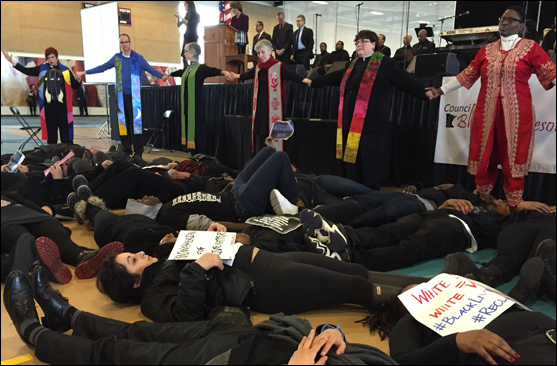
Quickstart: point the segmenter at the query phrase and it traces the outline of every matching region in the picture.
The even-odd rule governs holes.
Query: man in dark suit
[[[384,44],[386,40],[386,36],[382,34],[380,34],[378,35],[379,45],[377,51],[380,52],[387,57],[391,57],[391,49],[388,47],[384,45]]]
[[[319,67],[324,65],[324,63],[330,54],[327,50],[327,45],[325,42],[321,42],[323,43],[320,43],[320,49],[321,53],[320,54],[315,56],[315,59],[313,64],[313,68]]]
[[[412,47],[412,51],[413,55],[434,53],[435,51],[435,44],[427,39],[427,30],[423,29],[421,29],[418,33],[418,38],[419,42],[413,46]]]
[[[272,43],[272,39],[270,35],[264,31],[264,25],[262,21],[257,21],[256,24],[255,28],[257,33],[254,37],[253,40],[253,52],[252,50],[253,55],[257,55],[255,48],[256,44],[261,40],[265,39],[271,41]]]
[[[313,35],[313,31],[309,28],[305,27],[305,16],[301,14],[297,17],[296,22],[298,29],[294,34],[294,39],[292,47],[293,51],[292,54],[291,59],[295,61],[295,64],[299,64],[303,65],[306,70],[309,70],[310,60],[314,57],[313,50],[314,42]]]
[[[275,52],[275,57],[284,64],[287,65],[291,64],[291,49],[293,38],[293,26],[290,24],[285,22],[285,15],[282,11],[277,13],[277,18],[278,24],[274,27],[271,41],[273,45]]]

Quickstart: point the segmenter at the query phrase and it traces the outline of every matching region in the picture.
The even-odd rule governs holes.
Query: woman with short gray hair
[[[216,76],[227,76],[228,72],[199,63],[198,60],[201,53],[201,47],[195,41],[184,45],[183,55],[190,65],[183,69],[172,72],[169,76],[182,78],[181,89],[182,100],[181,109],[181,144],[186,145],[192,154],[199,153],[209,153],[208,146],[206,127],[203,123],[205,120],[205,109],[204,100],[202,96],[202,89],[205,78]]]
[[[285,93],[285,84],[284,79],[290,80],[301,83],[311,84],[311,80],[302,77],[294,72],[290,71],[279,61],[272,56],[273,47],[271,42],[267,40],[260,40],[255,46],[255,48],[259,61],[255,67],[241,75],[230,72],[226,79],[232,81],[239,78],[242,81],[254,79],[254,83],[252,119],[252,152],[256,153],[265,147],[265,139],[269,136],[271,127],[273,123],[279,120],[283,120],[284,113]],[[275,148],[282,150],[282,142],[275,141],[273,144]]]

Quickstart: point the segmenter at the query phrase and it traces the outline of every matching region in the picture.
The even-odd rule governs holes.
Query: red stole
[[[371,57],[360,83],[353,115],[350,126],[346,149],[344,152],[344,161],[350,163],[355,163],[359,146],[360,139],[365,119],[374,82],[383,57],[385,56],[379,52],[375,52]],[[337,142],[336,159],[343,159],[343,137],[342,130],[343,124],[342,120],[343,112],[343,107],[346,81],[359,58],[352,61],[342,80],[340,88],[340,98],[337,129]]]
[[[259,85],[258,75],[260,70],[268,70],[268,93],[269,97],[268,104],[268,130],[270,131],[273,123],[283,119],[282,109],[285,92],[285,85],[282,81],[281,70],[282,63],[271,56],[267,62],[263,63],[259,61],[255,70],[255,75],[253,97],[252,120],[252,152],[254,152],[254,124],[257,107],[257,104]],[[282,141],[276,146],[277,150],[282,150]]]

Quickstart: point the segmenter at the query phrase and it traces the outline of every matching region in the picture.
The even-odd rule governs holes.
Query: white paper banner
[[[427,283],[423,283],[405,292],[398,296],[401,301],[413,317],[421,323],[443,336],[465,331],[482,329],[511,306],[515,304],[514,300],[483,284],[464,277],[447,274],[441,274],[436,276]]]
[[[235,243],[236,237],[236,233],[220,232],[196,231],[180,231],[175,245],[168,259],[175,260],[195,260],[207,253],[213,253],[217,254],[224,260],[228,260],[233,258],[237,251],[239,246],[243,245],[239,243]]]
[[[446,95],[441,96],[439,115],[438,130],[434,162],[448,164],[467,165],[470,135],[470,121],[475,108],[481,84],[479,80],[468,90],[463,87]],[[530,172],[556,174],[556,88],[546,91],[539,82],[536,76],[532,75],[529,81],[533,102],[536,114],[534,150]],[[443,77],[443,85],[449,81],[454,77]]]

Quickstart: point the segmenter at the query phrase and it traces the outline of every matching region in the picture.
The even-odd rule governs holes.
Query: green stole
[[[186,121],[185,106],[183,102],[186,85],[187,84],[188,101],[187,112],[187,149],[195,149],[195,124],[196,120],[195,107],[195,93],[196,89],[195,84],[195,76],[200,64],[198,61],[196,64],[185,69],[182,75],[181,90],[181,96],[182,100],[181,107],[181,144],[186,146]],[[191,67],[191,72],[187,72]]]
[[[384,56],[381,52],[375,52],[370,58],[359,87],[353,116],[351,121],[349,134],[347,140],[346,150],[344,152],[344,161],[350,163],[355,163],[359,146],[360,139],[363,128],[365,118],[367,111],[372,90],[381,61]],[[343,107],[346,81],[359,58],[355,58],[351,63],[342,80],[340,88],[340,98],[337,128],[337,140],[336,159],[343,159]]]

